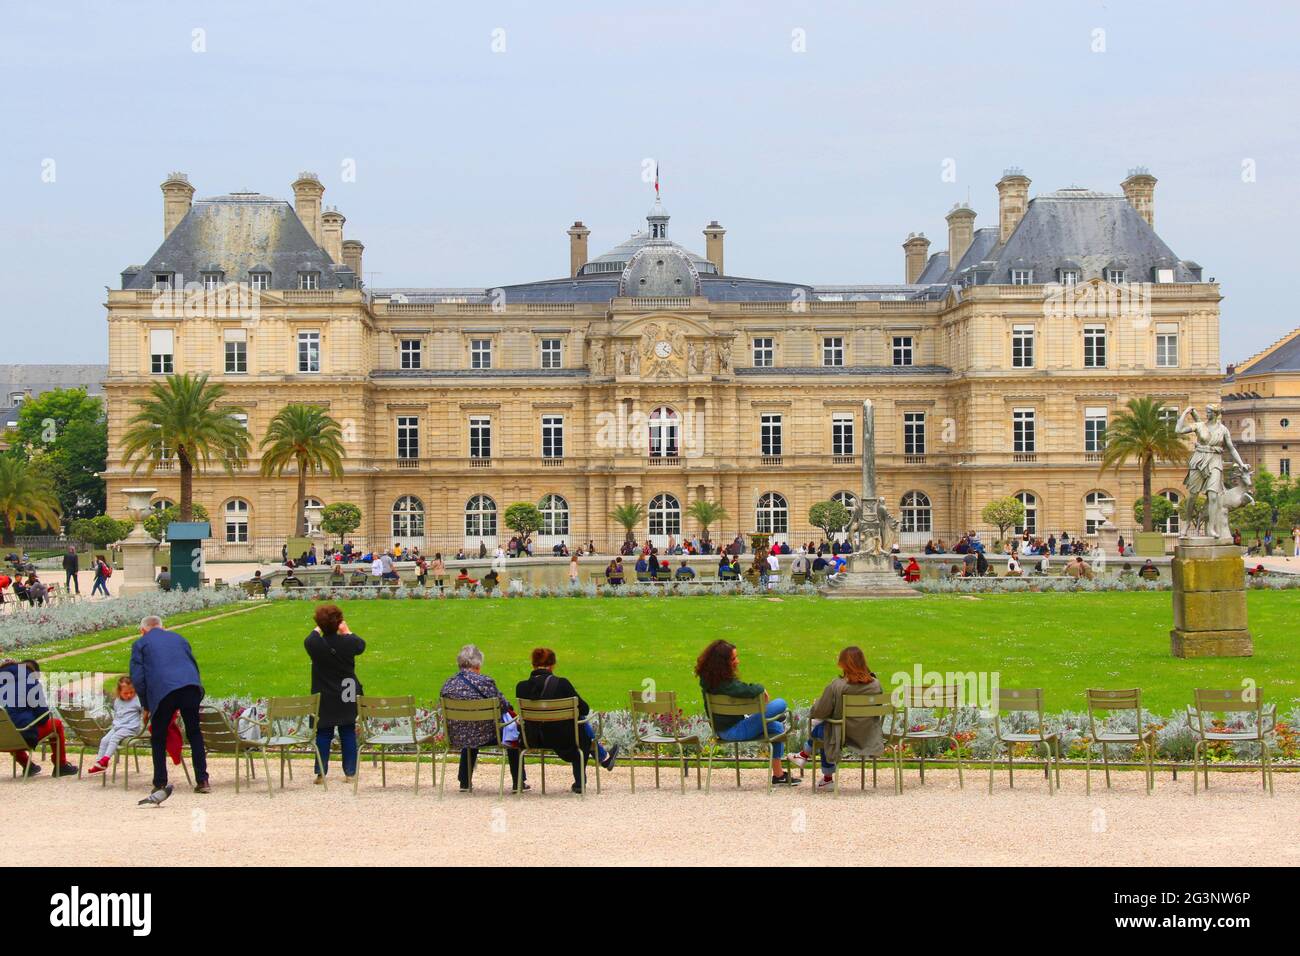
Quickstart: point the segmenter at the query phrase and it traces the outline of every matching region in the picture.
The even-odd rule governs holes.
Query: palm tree
[[[642,503],[636,502],[618,506],[607,515],[625,529],[626,538],[627,542],[635,542],[635,530],[646,517],[646,508]]]
[[[695,519],[701,528],[703,539],[706,543],[710,541],[709,528],[713,525],[719,523],[728,517],[728,513],[721,503],[709,501],[705,499],[698,499],[688,507],[688,514]]]
[[[281,476],[291,463],[297,466],[297,510],[294,534],[305,536],[307,532],[306,503],[306,480],[309,471],[320,473],[328,471],[333,478],[343,474],[342,460],[345,455],[340,425],[319,406],[296,403],[287,405],[272,419],[261,443],[261,473],[263,477]]]
[[[1142,470],[1143,490],[1143,531],[1153,531],[1152,476],[1154,463],[1157,458],[1173,463],[1185,461],[1188,455],[1187,447],[1174,428],[1174,418],[1163,402],[1148,397],[1129,399],[1125,408],[1106,429],[1104,454],[1099,474],[1113,467],[1116,473],[1131,457],[1137,460]]]
[[[129,420],[122,441],[123,463],[132,463],[133,475],[142,468],[150,475],[173,452],[179,464],[180,482],[180,521],[187,522],[193,518],[193,477],[196,469],[201,472],[216,458],[229,475],[241,466],[248,454],[250,439],[246,428],[236,416],[246,416],[245,409],[235,406],[216,405],[227,392],[226,386],[219,383],[208,385],[208,374],[194,375],[188,374],[170,374],[166,380],[150,385],[150,398],[135,401],[139,411]]]
[[[12,547],[15,543],[15,530],[20,521],[30,519],[51,530],[58,529],[61,517],[61,510],[57,494],[50,479],[31,467],[29,463],[13,455],[0,455],[0,544]]]

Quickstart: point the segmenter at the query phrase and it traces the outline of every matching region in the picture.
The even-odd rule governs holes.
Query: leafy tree
[[[95,549],[102,549],[128,536],[135,527],[132,521],[115,519],[109,515],[102,514],[91,518],[79,519],[71,523],[69,533],[72,538],[91,544]]]
[[[694,518],[701,528],[702,537],[705,542],[710,542],[709,528],[727,518],[728,514],[725,508],[719,502],[712,502],[701,498],[692,503],[688,509],[688,515]]]
[[[1273,507],[1270,503],[1263,501],[1257,501],[1233,511],[1231,520],[1247,535],[1258,537],[1262,539],[1264,535],[1274,529],[1274,512]]]
[[[1154,463],[1157,458],[1170,462],[1182,462],[1188,458],[1187,445],[1174,429],[1175,423],[1162,401],[1146,397],[1130,399],[1125,407],[1107,427],[1105,434],[1106,443],[1099,473],[1111,467],[1118,476],[1120,468],[1131,459],[1136,459],[1142,471],[1144,509],[1143,514],[1143,531],[1153,531],[1152,478]]]
[[[360,527],[362,520],[362,511],[357,505],[347,502],[337,502],[325,506],[322,510],[321,530],[332,535],[337,535],[341,546],[346,536]]]
[[[345,456],[340,425],[321,406],[293,403],[282,408],[271,421],[261,444],[261,473],[263,477],[282,476],[290,463],[297,466],[297,486],[295,530],[292,534],[306,536],[308,529],[306,513],[306,483],[308,473],[328,473],[335,478],[343,474],[342,460]]]
[[[629,542],[636,542],[635,532],[644,520],[646,516],[646,508],[642,503],[637,502],[617,506],[607,515],[625,529],[625,540]]]
[[[809,509],[808,518],[811,525],[821,530],[828,541],[834,539],[837,534],[841,532],[850,521],[852,516],[850,511],[843,502],[833,499],[814,503]]]
[[[1178,508],[1168,499],[1163,496],[1159,495],[1150,499],[1154,510],[1153,517],[1153,524],[1164,528],[1167,522],[1178,513]],[[1133,512],[1135,521],[1145,524],[1144,517],[1146,509],[1144,500],[1140,499],[1134,502]]]
[[[58,530],[61,518],[61,508],[53,483],[21,458],[13,454],[2,454],[0,458],[0,544],[12,547],[15,543],[15,529],[20,521],[28,520],[51,530]]]
[[[160,540],[164,537],[168,526],[173,522],[188,520],[206,522],[210,520],[207,511],[201,504],[192,503],[192,512],[190,520],[182,518],[179,507],[174,504],[157,511],[153,511],[143,519],[143,525],[146,531],[154,538]]]
[[[982,510],[981,515],[984,522],[999,528],[999,541],[1005,539],[1008,529],[1021,525],[1025,517],[1024,503],[1013,495],[993,500],[986,504]]]
[[[234,416],[246,414],[241,407],[218,407],[217,403],[228,391],[222,383],[208,385],[208,374],[194,375],[170,374],[165,381],[151,384],[149,399],[137,400],[138,412],[128,420],[122,443],[123,462],[132,464],[133,475],[144,467],[146,474],[152,474],[159,462],[174,453],[179,464],[180,486],[179,521],[194,520],[193,477],[195,470],[204,471],[216,458],[228,474],[233,474],[240,460],[247,457],[250,441],[248,432]]]
[[[102,399],[88,395],[83,387],[51,390],[24,402],[10,440],[16,454],[30,459],[42,455],[46,472],[54,483],[64,517],[70,519],[89,517],[105,511],[105,482],[98,476],[106,468],[107,446],[107,424]]]
[[[542,515],[537,506],[529,502],[516,502],[506,508],[503,518],[504,524],[519,536],[522,543],[526,545],[533,534],[537,532],[542,526]]]

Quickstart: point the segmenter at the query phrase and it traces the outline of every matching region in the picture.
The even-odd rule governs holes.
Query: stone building
[[[1300,329],[1296,329],[1269,347],[1241,363],[1229,366],[1223,389],[1224,420],[1228,425],[1243,460],[1255,470],[1266,470],[1277,476],[1291,476],[1293,462],[1300,452]]]
[[[103,395],[102,381],[108,369],[103,365],[77,364],[0,364],[0,452],[6,448],[6,431],[17,426],[19,413],[24,402],[56,389],[84,388],[89,395]]]
[[[1155,177],[1136,169],[1114,194],[1073,187],[1030,197],[1030,179],[1010,169],[997,184],[997,215],[988,227],[963,203],[947,212],[948,249],[932,253],[924,233],[906,237],[900,283],[825,285],[749,277],[724,257],[725,228],[714,220],[703,228],[704,256],[670,236],[668,213],[657,198],[642,230],[603,254],[589,255],[589,231],[579,220],[568,229],[570,274],[541,281],[474,289],[370,288],[363,284],[363,245],[343,235],[344,215],[322,204],[324,187],[308,172],[293,183],[294,204],[249,192],[198,199],[182,173],[164,182],[164,242],[144,265],[129,267],[108,297],[110,449],[114,449],[135,400],[166,371],[205,372],[227,385],[257,443],[270,417],[289,401],[320,403],[343,425],[349,458],[343,478],[310,478],[311,499],[356,502],[366,517],[356,541],[415,543],[445,551],[509,536],[501,517],[513,501],[537,502],[548,523],[539,543],[593,539],[606,551],[623,536],[608,514],[619,503],[642,502],[649,512],[638,534],[661,539],[698,530],[687,509],[699,498],[721,502],[730,514],[714,538],[760,529],[795,542],[816,537],[806,518],[811,504],[838,495],[850,500],[860,485],[863,398],[875,402],[879,487],[901,519],[908,546],[982,526],[980,510],[992,497],[1019,495],[1033,530],[1088,532],[1112,499],[1118,526],[1129,528],[1139,473],[1097,474],[1106,423],[1129,397],[1155,395],[1175,406],[1218,399],[1220,290],[1195,263],[1178,258],[1153,229]],[[275,553],[293,526],[294,479],[260,479],[255,459],[241,476],[211,470],[196,481],[196,500],[208,507],[223,554]],[[136,480],[110,450],[109,498]],[[1157,489],[1178,497],[1181,468],[1158,467]],[[168,501],[178,494],[169,461],[150,480]]]

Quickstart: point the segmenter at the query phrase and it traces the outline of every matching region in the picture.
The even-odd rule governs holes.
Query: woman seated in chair
[[[882,686],[867,664],[863,651],[858,646],[849,646],[842,650],[836,660],[842,674],[829,683],[811,709],[810,718],[815,723],[810,736],[823,742],[819,756],[823,775],[816,785],[820,788],[832,786],[842,747],[847,743],[868,757],[876,757],[883,753],[882,720],[878,717],[847,718],[844,725],[824,723],[842,712],[842,700],[847,695],[882,694]],[[802,768],[810,758],[811,738],[800,751],[792,756],[792,762]]]
[[[738,698],[766,698],[764,685],[744,683],[737,678],[739,663],[737,649],[732,643],[718,639],[708,645],[698,657],[695,669],[702,690],[705,695],[723,695]],[[762,717],[757,713],[744,717],[708,714],[715,731],[721,739],[731,742],[763,740],[763,720],[766,720],[767,732],[772,736],[782,733],[787,727],[775,719],[788,711],[785,701],[780,698],[769,700],[764,707]],[[793,785],[799,783],[783,768],[784,742],[777,742],[772,745],[771,771],[773,784]]]
[[[458,700],[497,700],[503,718],[514,714],[513,708],[490,676],[480,673],[485,656],[475,644],[467,644],[461,648],[457,656],[458,672],[447,680],[441,688],[440,697]],[[497,732],[491,722],[449,720],[446,725],[450,748],[460,751],[458,777],[461,792],[468,792],[479,748],[497,745]],[[527,784],[520,781],[521,772],[520,751],[514,746],[507,745],[505,749],[511,773],[513,789],[529,789]]]
[[[40,666],[35,660],[29,659],[24,661],[0,660],[0,703],[27,745],[33,750],[47,737],[54,756],[54,777],[75,777],[79,775],[78,767],[67,761],[64,723],[56,717],[48,705],[40,678]],[[33,763],[29,768],[30,750],[11,751],[15,763],[29,776],[39,773],[41,768]]]
[[[595,738],[595,734],[588,724],[579,725],[579,740],[575,742],[570,727],[561,723],[532,723],[524,728],[529,747],[541,747],[552,750],[561,758],[572,765],[575,781],[571,789],[576,793],[583,791],[586,763],[594,753],[604,770],[612,770],[620,748],[617,744],[607,751]],[[516,689],[516,698],[520,700],[556,700],[577,697],[579,716],[585,718],[590,714],[590,707],[580,696],[570,681],[554,674],[557,659],[554,650],[547,648],[535,648],[531,655],[532,672],[527,680],[519,682]]]

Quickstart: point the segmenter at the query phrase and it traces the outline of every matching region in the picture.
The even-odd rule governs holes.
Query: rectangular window
[[[753,341],[753,367],[774,367],[774,339],[770,337],[755,337]]]
[[[204,291],[217,291],[221,285],[222,273],[202,273],[202,283]]]
[[[298,345],[298,372],[303,373],[320,373],[320,331],[299,331],[297,339]]]
[[[151,372],[155,374],[170,374],[174,372],[173,350],[174,340],[173,329],[152,329],[149,334],[151,361]]]
[[[245,513],[235,514],[228,513],[226,519],[226,543],[247,543],[249,539],[248,519]]]
[[[834,413],[832,417],[832,454],[838,456],[850,456],[855,454],[854,428],[855,422],[853,413]]]
[[[471,458],[486,459],[491,457],[491,421],[489,417],[483,416],[472,416],[469,420],[469,453]]]
[[[558,369],[562,367],[562,344],[559,338],[545,338],[540,341],[540,368],[545,369]]]
[[[912,336],[893,336],[892,365],[897,366],[913,366],[914,341]]]
[[[1156,367],[1175,367],[1179,366],[1177,323],[1159,323],[1156,328]]]
[[[224,349],[224,366],[226,374],[242,374],[247,372],[247,338],[245,329],[227,329],[223,331]]]
[[[1012,332],[1012,368],[1032,368],[1034,364],[1034,325],[1014,325]]]
[[[173,277],[171,273],[159,272],[161,273],[154,273],[154,291],[165,291],[171,289]]]
[[[823,342],[823,366],[830,367],[840,367],[844,365],[844,341],[842,337],[824,337]]]
[[[782,415],[767,413],[760,416],[760,454],[764,456],[780,456],[782,452]]]
[[[904,412],[904,455],[926,455],[925,412]]]
[[[263,272],[250,273],[250,287],[254,290],[262,291],[270,288],[270,274]]]
[[[1289,458],[1281,458],[1279,461],[1279,476],[1285,477],[1291,475],[1291,463]]]
[[[492,339],[477,338],[470,341],[470,369],[492,369]]]
[[[1027,285],[1032,284],[1032,270],[1011,270],[1011,284],[1016,285]]]
[[[1106,281],[1112,284],[1123,284],[1126,280],[1126,270],[1121,268],[1110,268],[1106,270]]]
[[[299,274],[299,290],[319,290],[319,273],[313,272],[303,272]]]
[[[542,457],[547,458],[564,458],[564,423],[563,416],[557,415],[542,415]]]
[[[1085,368],[1103,368],[1107,365],[1106,346],[1106,328],[1102,325],[1084,326],[1083,335],[1083,344],[1084,348],[1083,363]]]
[[[415,338],[404,338],[399,341],[400,369],[417,370],[422,369],[422,340]]]
[[[1105,450],[1105,433],[1108,417],[1108,413],[1106,407],[1085,407],[1084,436],[1085,453],[1099,453]]]
[[[1059,280],[1062,285],[1073,285],[1078,283],[1080,276],[1078,270],[1068,269],[1059,270]]]
[[[399,459],[419,459],[419,418],[414,416],[399,416],[396,421],[396,454]]]
[[[1035,411],[1031,409],[1013,409],[1013,453],[1034,453],[1036,449],[1035,420]]]

